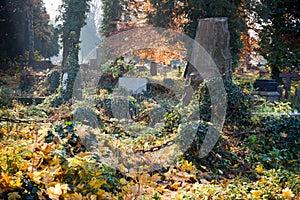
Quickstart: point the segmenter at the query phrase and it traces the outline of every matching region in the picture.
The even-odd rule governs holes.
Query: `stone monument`
[[[198,27],[196,31],[196,35],[195,39],[207,52],[211,57],[215,63],[218,68],[221,75],[226,79],[231,79],[232,74],[231,57],[229,45],[229,41],[228,18],[208,18],[206,19],[201,19],[199,22]],[[191,79],[190,81],[194,88],[198,87],[199,83],[203,81],[203,79],[197,70],[189,63],[188,63],[183,76],[187,79]]]

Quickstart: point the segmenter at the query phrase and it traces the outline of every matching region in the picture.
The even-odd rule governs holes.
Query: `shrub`
[[[227,105],[226,116],[225,125],[232,125],[236,126],[245,125],[245,123],[249,122],[248,118],[250,116],[253,103],[251,99],[250,95],[244,92],[242,87],[238,85],[231,80],[225,80],[224,85],[227,96]],[[211,103],[209,94],[206,83],[204,82],[200,84],[199,88],[196,92],[196,97],[199,102],[200,118],[206,121],[209,121],[211,116]]]

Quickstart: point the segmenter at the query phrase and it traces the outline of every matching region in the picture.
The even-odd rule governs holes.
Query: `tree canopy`
[[[28,14],[32,15],[33,22],[32,22],[34,33],[34,50],[39,52],[40,55],[46,58],[49,58],[53,56],[58,54],[58,40],[55,29],[49,22],[49,16],[47,13],[42,0],[29,0],[23,1],[17,0],[13,1],[9,0],[4,0],[0,2],[0,55],[1,59],[7,59],[5,58],[13,59],[24,55],[26,51],[29,51],[29,23],[31,23]]]
[[[253,0],[252,8],[255,19],[255,23],[259,25],[256,29],[259,34],[260,40],[260,48],[258,48],[259,52],[267,59],[272,71],[273,78],[279,80],[278,77],[279,72],[288,71],[292,71],[299,70],[300,40],[300,36],[299,32],[300,28],[300,4],[299,0],[294,1],[288,0],[281,1],[277,0],[265,0],[260,3]]]

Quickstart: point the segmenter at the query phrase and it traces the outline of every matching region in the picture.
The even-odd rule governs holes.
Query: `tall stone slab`
[[[228,80],[232,78],[232,62],[229,43],[230,39],[230,34],[228,28],[228,18],[208,18],[206,19],[201,19],[198,24],[195,39],[201,46],[210,56],[216,65],[219,71],[223,78]],[[183,105],[187,105],[190,101],[192,97],[194,90],[196,90],[201,82],[203,82],[203,78],[200,72],[189,62],[188,63],[184,72],[184,76],[186,79],[185,89],[183,99]],[[203,51],[197,48],[193,48],[191,59],[197,58],[206,59],[204,55],[198,55],[199,53],[203,53]],[[211,69],[206,69],[205,73],[209,74]],[[201,62],[196,64],[201,65],[201,63],[206,63],[202,59]]]
[[[232,73],[231,57],[229,45],[230,38],[230,34],[228,28],[228,18],[208,18],[206,19],[201,19],[198,24],[195,40],[204,48],[214,61],[220,72],[223,76],[223,78],[227,79],[231,79]],[[184,73],[184,77],[187,78],[193,75],[192,79],[199,81],[203,80],[201,76],[195,68],[189,63],[186,68]]]
[[[222,75],[225,75],[225,78],[231,78],[232,72],[231,57],[229,41],[230,43],[230,34],[228,28],[228,18],[208,18],[206,19],[201,19],[199,22],[196,34],[195,40],[199,42],[206,51],[210,54]]]

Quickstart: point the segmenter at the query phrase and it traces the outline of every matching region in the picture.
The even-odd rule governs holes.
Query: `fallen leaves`
[[[66,192],[70,190],[67,184],[56,183],[54,187],[51,187],[47,188],[46,192],[49,196],[50,199],[55,200],[59,200],[59,199],[62,195],[68,193]]]
[[[291,191],[289,187],[286,188],[282,190],[282,195],[284,199],[291,199],[295,196],[292,191]]]

